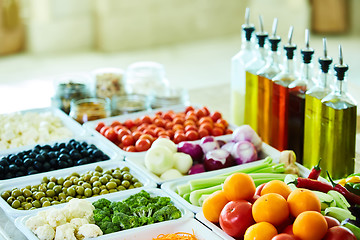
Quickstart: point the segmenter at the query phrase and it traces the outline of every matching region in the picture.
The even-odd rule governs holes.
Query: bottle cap
[[[256,35],[258,42],[259,47],[264,47],[266,38],[268,37],[268,33],[263,30],[263,20],[261,15],[259,15],[260,27],[260,32],[257,32]]]
[[[312,59],[312,57],[314,53],[314,49],[310,48],[309,45],[309,31],[307,28],[305,31],[305,39],[306,47],[302,49],[301,48],[301,53],[303,57],[303,62],[306,63],[310,63]]]
[[[272,35],[268,40],[269,40],[271,47],[271,51],[276,51],[278,50],[278,46],[281,40],[282,39],[278,36],[276,36],[277,24],[278,20],[276,17],[273,22]]]
[[[339,64],[336,64],[334,67],[334,69],[336,72],[337,79],[340,81],[342,81],[344,80],[345,72],[348,71],[349,68],[348,65],[343,63],[342,47],[343,46],[339,45]]]
[[[332,58],[327,56],[327,49],[326,38],[323,38],[323,43],[324,55],[323,57],[319,57],[319,58],[318,62],[319,60],[320,67],[323,73],[328,73],[330,64],[332,63]]]
[[[246,8],[245,17],[245,24],[242,25],[242,28],[245,33],[245,35],[246,41],[250,41],[251,39],[252,34],[255,30],[255,29],[254,25],[249,23],[250,11],[250,9],[248,8]]]
[[[297,48],[296,44],[292,44],[293,27],[292,25],[289,30],[288,38],[288,42],[284,47],[284,49],[286,52],[287,59],[293,59],[294,55],[294,53]]]

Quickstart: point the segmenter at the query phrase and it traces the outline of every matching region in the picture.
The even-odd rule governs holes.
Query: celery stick
[[[264,168],[254,171],[254,173],[284,173],[285,171],[285,169],[284,164],[278,164]]]
[[[245,173],[249,173],[256,172],[256,171],[264,168],[271,167],[272,165],[272,158],[270,157],[266,157],[265,160],[257,165],[253,166],[247,167],[240,169],[227,173],[220,175],[221,176],[228,176],[234,173],[240,172]]]
[[[214,186],[218,185],[224,182],[227,177],[225,176],[216,177],[218,176],[214,177],[199,179],[189,180],[190,190],[192,191],[200,189],[208,188]]]
[[[210,194],[205,194],[201,196],[199,200],[199,206],[202,206],[204,201],[205,201],[206,198],[210,196]]]
[[[190,193],[190,202],[192,205],[199,206],[199,200],[202,195],[207,194],[211,194],[216,191],[221,190],[222,190],[222,185],[223,184],[219,185],[208,188],[197,190],[194,191]]]
[[[182,197],[188,202],[190,203],[190,199],[189,201],[190,195],[190,191],[189,193],[185,193]]]
[[[181,196],[182,196],[187,193],[190,193],[191,191],[190,186],[187,182],[186,184],[180,185],[177,186],[177,193]]]

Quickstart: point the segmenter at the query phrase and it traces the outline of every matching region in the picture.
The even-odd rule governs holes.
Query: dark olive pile
[[[77,173],[73,173],[66,178],[44,177],[40,185],[28,186],[20,189],[16,188],[5,191],[0,195],[11,207],[20,210],[29,210],[67,202],[74,197],[79,198],[86,198],[110,193],[143,186],[144,185],[130,173],[129,167],[118,168],[105,171],[99,166],[97,166],[94,171],[89,171],[81,175]]]
[[[0,159],[0,180],[34,174],[59,169],[107,160],[110,158],[95,146],[95,145],[84,142],[79,142],[73,139],[66,143],[56,143],[52,146],[48,145],[42,145],[44,146],[36,145],[32,150],[23,151],[16,154],[11,154]]]

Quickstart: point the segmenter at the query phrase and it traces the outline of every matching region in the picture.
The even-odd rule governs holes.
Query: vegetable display
[[[184,111],[175,113],[174,111],[170,110],[166,112],[158,112],[152,117],[146,115],[140,118],[133,120],[127,120],[121,124],[119,121],[114,121],[111,125],[107,126],[102,122],[98,123],[95,129],[109,140],[125,151],[130,152],[142,152],[148,150],[156,139],[161,138],[168,138],[177,144],[184,141],[191,141],[198,140],[206,136],[219,136],[232,133],[232,130],[228,128],[228,122],[222,118],[221,113],[217,112],[210,113],[207,107],[196,109],[189,105]]]
[[[100,199],[93,203],[94,209],[94,218],[95,222],[105,234],[128,229],[159,222],[181,218],[182,214],[178,208],[174,206],[169,197],[163,197],[159,196],[151,197],[149,193],[143,190],[133,195],[122,201],[116,202],[112,202],[104,198]]]
[[[49,171],[75,166],[107,160],[110,158],[93,144],[89,144],[86,142],[80,142],[73,139],[68,142],[56,143],[52,145],[37,145],[31,150],[22,151],[18,153],[5,156],[0,159],[0,180],[7,179]]]
[[[44,177],[41,183],[36,185],[31,186],[29,185],[23,188],[16,188],[2,192],[1,197],[13,208],[20,210],[30,210],[68,202],[73,198],[86,198],[139,187],[144,185],[130,173],[130,169],[127,167],[103,170],[99,165],[92,171],[87,171],[81,175],[75,172],[65,178],[61,177],[57,178],[53,177]]]

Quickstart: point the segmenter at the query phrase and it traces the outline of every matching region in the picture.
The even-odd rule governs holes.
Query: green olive
[[[68,188],[67,187],[63,187],[62,190],[63,193],[66,194],[67,194],[67,190]]]
[[[51,197],[55,196],[55,191],[52,189],[50,189],[46,191],[46,195],[47,197]]]
[[[25,189],[24,187],[22,188],[20,188],[21,193],[23,194],[23,193]]]
[[[92,198],[93,197],[99,196],[99,194],[93,194]]]
[[[51,205],[50,201],[45,201],[42,203],[42,207],[46,207]]]
[[[56,200],[55,200],[51,202],[51,205],[55,205],[60,204],[60,202]]]
[[[130,186],[130,182],[127,180],[123,180],[121,183],[121,185],[125,187],[126,188],[128,188]]]
[[[32,196],[32,192],[28,189],[25,188],[25,190],[23,192],[24,197],[31,197]]]
[[[104,176],[102,177],[100,177],[99,180],[102,184],[106,184],[108,181],[108,179]]]
[[[81,176],[77,173],[75,172],[70,175],[72,176],[79,177]]]
[[[62,186],[58,185],[55,185],[53,189],[55,193],[55,195],[58,195],[61,191],[62,193]]]
[[[50,181],[56,183],[57,181],[56,177],[52,176],[51,178],[50,176]]]
[[[30,191],[32,192],[36,192],[40,190],[37,188],[31,188]]]
[[[11,196],[15,198],[21,195],[22,194],[20,190],[18,189],[14,189],[13,191],[12,189]]]
[[[133,184],[135,188],[141,187],[144,185],[142,183],[138,181],[139,182],[136,182]]]
[[[83,178],[84,178],[84,181],[89,182],[92,176],[89,174],[85,174]]]
[[[54,189],[52,188],[56,185],[55,182],[49,182],[47,185],[47,189]]]
[[[106,185],[102,185],[98,188],[101,190],[106,189]]]
[[[97,176],[93,176],[90,178],[90,182],[91,184],[99,180],[99,177]]]
[[[91,188],[91,184],[90,184],[86,182],[82,184],[82,187],[87,188]]]
[[[42,183],[46,183],[46,185],[49,181],[49,179],[45,176],[44,176],[41,182]]]
[[[33,206],[34,207],[32,207],[28,210],[33,210],[37,209],[37,208]]]
[[[117,187],[117,190],[120,191],[126,190],[127,189],[123,186],[121,185]]]
[[[31,203],[27,203],[24,205],[24,209],[27,210],[28,210],[33,207]]]
[[[71,180],[66,180],[65,182],[64,180],[63,186],[68,188],[73,184]]]
[[[72,180],[74,185],[78,185],[79,180],[80,182],[79,178],[75,178]]]
[[[99,173],[103,172],[103,170],[100,166],[96,166],[95,171],[97,172],[101,172]]]
[[[81,186],[85,183],[84,182],[83,180],[79,180],[77,184],[77,185]]]
[[[104,189],[102,191],[101,189],[100,195],[108,194],[110,192],[108,190]]]
[[[31,197],[27,197],[25,201],[28,202],[33,202],[35,200]]]
[[[76,191],[75,187],[71,186],[73,187],[68,188],[67,190],[67,194],[70,196],[74,197],[76,195]]]
[[[28,203],[26,202],[22,202],[21,205],[22,208],[24,208],[24,206]]]
[[[52,199],[55,201],[58,201],[59,200],[58,196],[54,196]]]
[[[84,196],[87,197],[91,197],[93,193],[92,194],[92,189],[88,188],[87,187],[84,191]]]
[[[102,185],[100,181],[96,181],[94,182],[93,182],[92,186],[95,187],[100,187]]]
[[[1,195],[1,197],[5,200],[11,196],[11,192],[9,191],[4,191]]]
[[[25,188],[29,190],[31,190],[31,186],[29,185],[28,184]]]
[[[65,203],[66,201],[66,199],[62,199],[61,198],[60,203]]]
[[[109,192],[110,193],[118,192],[117,191],[116,187],[115,189],[110,189]]]
[[[15,198],[21,202],[25,202],[26,199],[25,198],[23,195],[21,195],[17,197],[18,198]]]
[[[123,175],[123,180],[128,180],[129,182],[132,178],[132,175],[128,173],[127,173]]]
[[[133,177],[132,177],[131,181],[134,183],[139,181],[137,178]]]
[[[64,181],[65,181],[63,177],[61,177],[57,179],[57,184],[59,185],[63,185]]]
[[[108,170],[104,172],[103,175],[111,175],[112,173],[112,171],[110,170]]]
[[[47,186],[45,185],[40,185],[38,189],[38,190],[42,192],[46,192],[47,190]],[[34,192],[33,190],[32,192]]]
[[[16,200],[13,201],[11,205],[11,207],[16,209],[20,207],[21,207],[21,202],[20,201],[16,199]]]
[[[76,195],[75,198],[81,199],[83,197],[80,195]]]
[[[130,189],[134,189],[135,188],[134,185],[131,185],[127,188]]]
[[[112,182],[116,183],[116,179],[112,178],[108,181],[111,182]],[[117,178],[117,180],[118,180],[118,179]],[[119,181],[120,181],[120,180],[119,179]]]
[[[103,177],[106,177],[108,180],[113,179],[113,176],[109,174],[104,174]]]
[[[40,201],[36,200],[32,202],[33,207],[40,208],[41,208],[42,205],[41,205]]]
[[[98,172],[94,172],[93,176],[95,176],[100,177],[102,174]]]
[[[39,198],[41,199],[39,200],[41,204],[46,201],[47,201],[47,198],[45,197],[41,197],[43,198]]]
[[[16,210],[25,210],[23,209],[25,208],[21,207]]]
[[[61,200],[66,198],[66,194],[62,192],[60,194],[59,192],[58,198]]]
[[[130,171],[129,167],[125,166],[122,168],[121,167],[121,171],[125,171],[129,172]]]
[[[113,189],[115,189],[117,186],[118,185],[114,182],[108,182],[106,185],[106,187],[108,190]]]
[[[119,179],[115,179],[113,180],[117,185],[121,185],[121,180]]]
[[[76,186],[76,193],[79,195],[84,195],[84,187],[80,186]]]
[[[120,171],[116,171],[111,175],[116,179],[117,179],[121,180],[123,176],[121,172]]]
[[[96,194],[99,194],[100,192],[100,188],[98,187],[94,187],[93,186],[92,191],[94,195]]]
[[[74,198],[71,196],[67,196],[66,198],[66,202],[68,202],[72,199]]]

